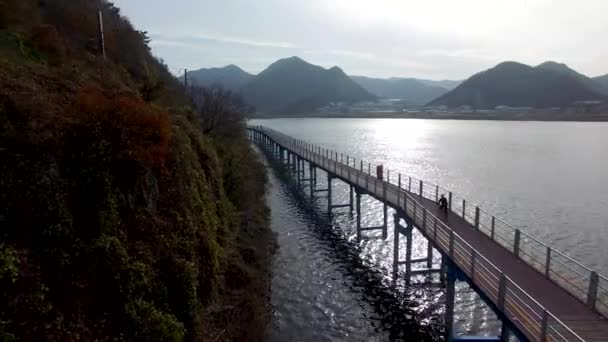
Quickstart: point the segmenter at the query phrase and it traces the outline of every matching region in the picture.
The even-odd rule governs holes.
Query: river
[[[608,145],[608,123],[471,121],[408,119],[326,119],[307,118],[258,120],[249,123],[267,126],[297,138],[376,164],[382,164],[393,173],[401,172],[442,186],[477,204],[482,208],[604,274],[608,273],[608,222],[605,214],[608,208],[608,187],[604,183],[608,174],[608,161],[605,156]],[[312,202],[295,191],[293,184],[276,167],[268,167],[272,186],[268,200],[272,210],[272,228],[277,233],[280,246],[273,265],[272,300],[274,315],[271,341],[353,341],[416,340],[435,334],[442,329],[442,290],[430,284],[391,286],[389,272],[392,260],[392,239],[370,238],[357,243],[352,216],[345,210],[338,209],[329,220],[325,214],[324,199],[321,195]],[[499,326],[495,316],[464,283],[458,283],[455,318],[457,334],[496,334]],[[382,221],[381,203],[365,197],[362,210],[364,223],[373,225]],[[347,186],[335,185],[334,203],[347,202]],[[425,248],[422,238],[415,236],[414,257],[424,256]]]

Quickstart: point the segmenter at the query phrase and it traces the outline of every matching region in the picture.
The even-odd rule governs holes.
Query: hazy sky
[[[418,77],[433,79],[462,79],[505,60],[512,60],[535,65],[547,60],[563,62],[589,76],[608,74],[608,0],[299,0],[113,0],[136,27],[151,34],[154,53],[166,61],[174,73],[183,68],[194,69],[235,64],[252,73],[257,73],[277,59],[297,55],[312,63],[328,67],[339,65],[350,75]]]

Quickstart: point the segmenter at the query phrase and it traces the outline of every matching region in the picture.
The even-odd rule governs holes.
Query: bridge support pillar
[[[432,268],[433,260],[433,247],[432,243],[430,239],[427,239],[427,268],[430,269]]]
[[[388,206],[386,201],[384,202],[383,203],[383,228],[382,235],[383,239],[386,239],[388,235]]]
[[[446,295],[446,311],[445,315],[446,333],[446,341],[450,342],[454,340],[454,333],[453,329],[454,323],[454,316],[455,294],[455,289],[456,275],[454,267],[448,259],[447,264],[447,272]]]
[[[302,185],[301,184],[302,176],[301,174],[303,170],[302,169],[302,159],[298,156],[296,154],[296,177],[298,186]]]
[[[396,212],[394,215],[393,213],[394,226],[394,230],[393,234],[394,234],[393,257],[393,280],[397,279],[398,274],[399,260],[399,252],[400,230],[400,218],[399,216]]]
[[[357,240],[361,240],[361,193],[357,191],[356,196],[356,218]]]
[[[393,277],[395,280],[398,275],[398,269],[400,264],[405,264],[406,268],[405,277],[407,282],[409,283],[412,273],[411,266],[413,262],[411,255],[412,255],[412,247],[413,243],[412,238],[413,225],[406,220],[406,225],[405,227],[400,224],[401,217],[397,213],[393,215],[394,223],[394,245],[393,258],[394,256],[393,265]],[[401,234],[405,235],[406,239],[405,261],[399,261],[400,249],[400,236]]]
[[[311,200],[312,200],[314,196],[315,184],[317,182],[313,181],[313,171],[314,167],[312,163],[309,163],[309,184],[310,194]]]
[[[356,200],[357,230],[357,238],[360,239],[362,231],[382,230],[382,238],[386,240],[388,231],[387,229],[388,225],[387,222],[388,218],[387,213],[388,209],[386,203],[384,203],[383,218],[383,225],[381,226],[365,227],[361,227],[361,196],[364,192],[358,188],[351,185],[351,200],[350,204],[352,209],[352,202],[353,189],[356,194]]]
[[[448,260],[446,256],[444,255],[442,255],[440,269],[440,281],[443,285],[444,284],[446,283],[447,267]]]
[[[350,209],[351,215],[353,211],[354,199],[354,186],[352,185],[350,185],[350,202],[349,200],[350,207],[349,207]]]
[[[328,207],[328,214],[330,214],[332,209],[332,178],[330,174],[328,172],[327,177],[327,189],[328,195],[327,199]]]
[[[406,267],[406,281],[410,282],[411,272],[411,268],[412,260],[411,256],[412,252],[412,246],[413,242],[412,239],[412,235],[413,225],[409,222],[406,221],[407,225],[405,232],[406,238],[406,261],[405,259]]]
[[[501,327],[501,331],[500,340],[504,342],[508,342],[510,339],[510,332],[506,324],[503,322]]]

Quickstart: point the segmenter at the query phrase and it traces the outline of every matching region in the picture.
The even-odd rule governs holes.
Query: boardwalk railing
[[[482,289],[527,336],[537,337],[542,341],[584,341],[578,335],[521,288],[491,262],[417,201],[415,195],[436,201],[440,193],[449,193],[450,209],[475,227],[583,302],[594,308],[604,316],[608,313],[608,279],[547,245],[522,232],[518,229],[458,197],[446,189],[421,180],[386,171],[381,181],[374,173],[375,169],[370,164],[288,136],[274,130],[259,126],[251,128],[267,135],[277,143],[345,179],[349,179],[362,188],[376,193],[380,190],[396,195],[386,197],[392,205],[402,210],[413,218],[415,224],[429,236],[434,236],[436,247],[458,264],[462,271]]]

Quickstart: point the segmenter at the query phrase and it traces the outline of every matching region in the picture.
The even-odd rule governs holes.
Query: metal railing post
[[[360,161],[360,171],[363,172],[363,161]]]
[[[423,211],[422,225],[422,229],[426,231],[426,225],[427,215],[427,211],[425,208]]]
[[[422,198],[423,196],[423,182],[424,181],[420,180],[419,189],[419,194]]]
[[[436,203],[439,199],[439,187],[440,186],[436,185],[435,194],[435,201]]]
[[[449,256],[452,257],[453,257],[454,253],[454,231],[452,230],[450,230],[449,251]]]
[[[491,225],[491,237],[493,241],[495,238],[495,218],[496,217],[492,216]]]
[[[594,309],[595,309],[595,301],[596,303],[598,289],[599,279],[597,272],[593,271],[592,271],[590,276],[588,292],[587,293],[587,304],[589,308]]]
[[[449,193],[448,203],[448,207],[451,212],[452,209],[452,199],[453,195],[451,191]]]
[[[411,192],[411,185],[412,181],[411,176],[408,176],[409,180],[408,191]]]
[[[398,176],[398,188],[401,189],[401,173],[399,173]]]
[[[479,207],[476,207],[475,214],[475,227],[478,231],[479,230],[480,224],[480,211]]]
[[[470,270],[471,276],[470,275],[471,280],[474,280],[475,271],[476,255],[477,253],[475,249],[474,248],[471,252],[471,266]]]
[[[462,201],[462,218],[466,220],[466,201],[464,198]]]
[[[513,252],[516,257],[519,257],[521,233],[519,229],[516,229],[515,231],[514,244],[513,248]]]
[[[544,342],[546,341],[547,337],[548,314],[547,310],[543,310],[541,321],[541,323],[539,341]]]
[[[506,277],[504,273],[501,273],[499,284],[498,293],[498,306],[501,310],[504,309],[505,296],[506,292]]]

